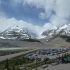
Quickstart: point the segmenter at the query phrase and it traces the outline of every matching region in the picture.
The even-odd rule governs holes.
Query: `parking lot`
[[[26,58],[32,59],[36,59],[40,61],[44,60],[46,58],[51,58],[49,59],[55,58],[61,56],[66,53],[69,53],[70,51],[68,48],[60,48],[58,49],[43,49],[34,51],[26,56],[28,57]]]

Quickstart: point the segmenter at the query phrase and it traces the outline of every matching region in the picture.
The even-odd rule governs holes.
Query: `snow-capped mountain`
[[[47,30],[42,33],[42,35],[48,36],[60,34],[58,35],[65,35],[70,36],[70,24],[67,25],[65,24],[61,26],[56,28],[56,29]]]
[[[0,33],[0,38],[3,39],[29,39],[30,37],[23,29],[16,25],[12,27],[7,29],[4,31]]]

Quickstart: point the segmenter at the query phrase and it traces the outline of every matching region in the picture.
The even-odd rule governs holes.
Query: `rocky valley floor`
[[[38,48],[40,49],[44,48],[42,49],[47,48],[53,48],[66,47],[70,47],[70,43],[65,41],[65,40],[59,37],[53,39],[49,41],[48,41],[45,39],[39,39],[40,42],[32,42],[28,41],[14,40],[4,39],[0,39],[0,48],[17,48],[15,47],[22,48]]]

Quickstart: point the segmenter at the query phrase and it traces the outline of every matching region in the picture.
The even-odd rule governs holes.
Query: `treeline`
[[[70,36],[63,35],[59,36],[64,39],[68,42],[70,42]]]
[[[41,42],[39,40],[33,39],[24,39],[20,41],[22,41],[33,42]]]

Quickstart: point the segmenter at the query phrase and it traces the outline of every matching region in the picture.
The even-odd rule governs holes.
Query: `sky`
[[[6,29],[15,25],[18,25],[23,28],[28,28],[29,30],[33,30],[33,32],[35,32],[39,34],[40,34],[44,31],[48,29],[52,29],[60,26],[64,24],[70,24],[70,0],[0,0],[0,31],[4,31]]]

